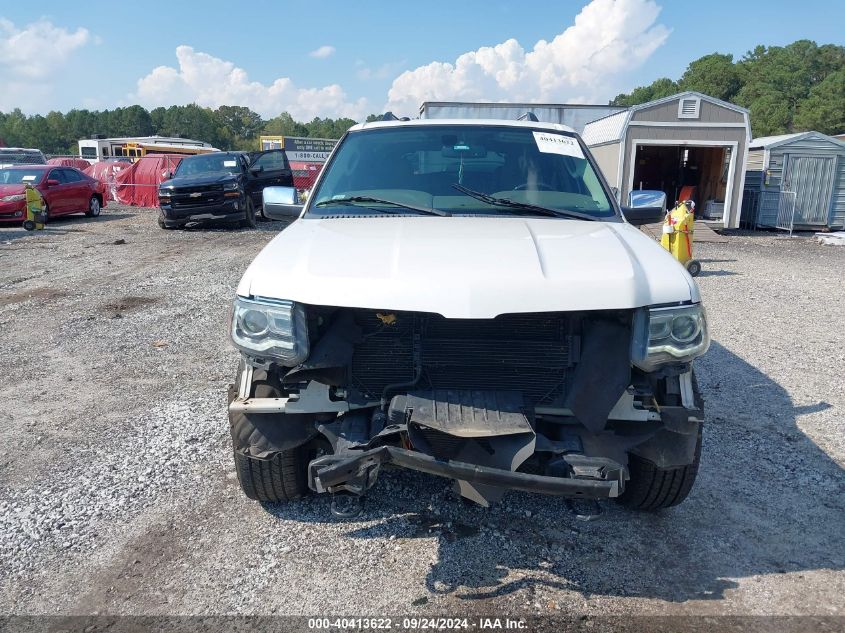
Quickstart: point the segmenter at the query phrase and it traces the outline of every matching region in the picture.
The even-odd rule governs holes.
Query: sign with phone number
[[[331,152],[318,152],[296,151],[292,151],[284,149],[289,161],[314,162],[325,162]]]
[[[289,160],[294,161],[321,162],[325,162],[336,144],[337,140],[301,137],[284,137],[283,147]]]

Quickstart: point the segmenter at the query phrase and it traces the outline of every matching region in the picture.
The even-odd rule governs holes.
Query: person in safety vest
[[[691,199],[679,203],[676,207],[667,214],[664,222],[661,240],[661,245],[667,250],[683,265],[692,276],[697,276],[701,270],[701,264],[692,257],[692,247],[694,228],[694,214],[695,204]]]
[[[39,191],[28,182],[25,186],[25,200],[26,204],[25,211],[25,218],[23,224],[23,228],[29,231],[36,230],[40,230],[44,228],[46,219],[44,212],[44,201]]]

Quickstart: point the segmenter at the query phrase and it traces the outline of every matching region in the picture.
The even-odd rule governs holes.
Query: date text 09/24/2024
[[[524,630],[528,624],[522,619],[500,618],[480,618],[476,619],[439,617],[407,617],[400,619],[372,617],[362,617],[360,618],[309,618],[308,623],[308,628],[314,630],[390,630],[394,628],[401,630],[419,631],[430,630]]]

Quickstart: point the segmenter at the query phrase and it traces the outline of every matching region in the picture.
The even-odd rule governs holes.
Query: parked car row
[[[284,150],[269,150],[258,152],[218,152],[185,157],[159,186],[158,197],[160,212],[158,223],[162,228],[172,229],[209,221],[235,223],[248,228],[255,228],[258,214],[263,215],[263,189],[269,186],[293,187],[292,171]],[[42,164],[9,164],[0,168],[0,223],[22,223],[25,216],[25,188],[28,183],[36,188],[44,199],[49,219],[60,215],[83,213],[89,216],[97,216],[106,203],[105,185],[74,167]]]

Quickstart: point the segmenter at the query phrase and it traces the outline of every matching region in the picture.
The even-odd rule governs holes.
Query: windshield
[[[509,126],[471,125],[432,125],[400,127],[350,133],[338,149],[311,200],[307,217],[322,217],[339,214],[370,215],[390,207],[390,201],[423,208],[444,211],[452,215],[530,214],[544,210],[518,208],[522,205],[540,207],[563,213],[568,211],[592,218],[611,218],[616,213],[592,165],[586,158],[577,137],[570,133]]]
[[[184,158],[175,170],[175,176],[185,176],[220,172],[227,173],[238,173],[240,170],[238,156],[229,154],[212,153],[208,154],[200,155]]]
[[[0,169],[0,184],[24,184],[28,183],[35,184],[41,181],[45,170],[37,169],[30,170],[28,169]]]

